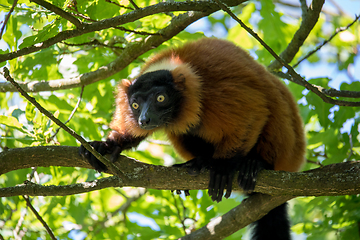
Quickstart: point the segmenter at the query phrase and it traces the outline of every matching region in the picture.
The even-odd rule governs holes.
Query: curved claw
[[[120,147],[115,145],[108,141],[104,142],[105,141],[94,141],[89,143],[94,149],[102,155],[104,155],[110,153],[112,154],[111,160],[112,162],[116,161],[116,160],[118,156],[121,151]],[[82,145],[79,148],[79,154],[88,160],[89,164],[95,168],[98,172],[102,172],[107,171],[107,167]]]
[[[211,197],[213,201],[220,202],[222,199],[225,189],[226,191],[224,198],[228,198],[231,194],[232,190],[232,183],[234,176],[234,171],[233,171],[229,173],[220,173],[213,169],[211,170],[210,171],[210,179],[208,189],[208,193],[210,197]]]
[[[239,174],[238,177],[238,183],[241,188],[243,188],[244,191],[248,192],[252,192],[255,188],[257,177],[259,172],[264,169],[269,169],[267,170],[273,169],[273,166],[265,161],[257,152],[253,149],[249,154],[241,159],[241,163],[238,167]]]
[[[199,174],[203,168],[210,169],[210,176],[208,188],[208,193],[213,201],[220,202],[223,196],[226,198],[230,197],[232,190],[232,184],[236,172],[240,173],[237,180],[239,185],[244,191],[249,192],[254,190],[258,173],[263,169],[268,169],[272,168],[254,151],[251,151],[248,155],[244,156],[238,154],[231,158],[221,159],[214,159],[210,157],[197,157],[185,163],[173,165],[175,167],[184,167],[188,169],[189,174],[195,176]]]
[[[253,191],[255,187],[256,182],[258,173],[263,169],[271,169],[271,165],[264,161],[258,154],[254,149],[248,155],[244,156],[238,154],[231,158],[223,159],[212,159],[209,161],[211,166],[210,169],[210,179],[208,188],[208,192],[211,197],[213,201],[221,201],[223,195],[226,190],[224,197],[227,198],[231,195],[232,189],[232,185],[234,177],[236,172],[238,172],[238,176],[237,180],[239,185],[244,191],[249,192]]]

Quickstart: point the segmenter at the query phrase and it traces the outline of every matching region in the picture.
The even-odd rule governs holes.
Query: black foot
[[[235,173],[236,173],[238,162],[233,159],[212,159],[210,169],[210,179],[208,187],[208,193],[212,200],[218,202],[222,200],[223,194],[225,198],[230,197],[232,190],[232,185]],[[225,196],[224,193],[225,189],[226,191]]]
[[[107,142],[101,141],[94,141],[89,143],[94,149],[102,155],[109,154],[111,154],[111,161],[114,162],[117,160],[118,156],[121,151],[120,147],[116,145],[111,141],[105,141]],[[107,167],[101,162],[82,145],[79,148],[79,154],[87,159],[91,166],[93,166],[98,172],[102,172],[107,171]]]
[[[186,168],[188,171],[189,175],[193,176],[197,176],[201,171],[201,170],[209,167],[209,162],[208,162],[202,157],[198,157],[191,160],[186,162],[187,163],[177,164],[173,165],[173,167],[177,167]]]
[[[245,156],[238,154],[231,158],[221,159],[214,159],[210,157],[198,157],[182,164],[177,164],[173,167],[182,167],[187,168],[190,175],[195,176],[199,174],[202,169],[210,169],[210,178],[208,188],[208,193],[213,201],[220,202],[223,196],[227,198],[231,195],[232,189],[232,185],[235,174],[238,173],[238,184],[245,192],[249,193],[254,190],[258,173],[264,169],[272,169],[271,165],[267,163],[258,155],[254,149],[247,155]]]
[[[199,174],[201,170],[206,169],[210,170],[210,178],[208,188],[208,193],[212,200],[219,202],[221,201],[226,189],[225,197],[228,198],[231,193],[233,179],[236,172],[239,161],[236,159],[214,159],[210,157],[197,157],[187,162],[182,164],[177,164],[173,167],[180,167],[187,168],[190,175],[195,176]]]
[[[239,185],[245,192],[250,193],[254,190],[257,178],[258,173],[262,170],[265,169],[272,169],[271,165],[263,160],[260,156],[253,151],[246,156],[238,160],[240,164],[239,164],[237,169],[239,173],[238,178],[238,183]]]
[[[209,194],[213,201],[221,202],[224,192],[226,188],[226,193],[224,197],[227,198],[231,195],[233,179],[234,179],[235,173],[238,173],[238,183],[241,188],[246,192],[251,192],[254,190],[258,174],[261,170],[266,169],[270,169],[270,165],[265,162],[255,151],[251,151],[248,155],[244,156],[238,154],[231,158],[225,159],[213,159],[211,164],[210,171]]]

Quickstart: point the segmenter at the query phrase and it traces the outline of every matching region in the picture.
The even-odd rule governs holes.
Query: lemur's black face
[[[129,86],[128,93],[129,103],[132,109],[134,115],[141,129],[150,130],[171,123],[174,118],[176,118],[181,102],[181,95],[180,91],[176,89],[171,73],[167,70],[157,70],[159,71],[149,72],[142,75],[138,78]]]

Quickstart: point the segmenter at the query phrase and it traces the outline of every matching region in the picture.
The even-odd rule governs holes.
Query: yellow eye
[[[159,95],[157,98],[158,103],[159,102],[163,102],[165,100],[165,96],[163,95]]]
[[[139,104],[135,102],[133,103],[131,104],[133,105],[131,105],[133,109],[138,109],[139,108]]]

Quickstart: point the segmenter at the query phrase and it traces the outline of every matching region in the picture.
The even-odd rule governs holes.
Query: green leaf
[[[50,23],[47,25],[35,35],[30,36],[25,38],[22,43],[19,47],[20,49],[28,47],[37,43],[40,43],[52,37],[53,37],[60,32],[59,25],[60,27],[60,22],[55,20],[54,21]]]
[[[258,27],[262,30],[263,36],[262,38],[276,53],[280,54],[282,50],[284,50],[293,35],[294,30],[294,26],[289,25],[284,23],[281,19],[281,13],[275,10],[275,5],[272,1],[266,0],[261,0],[261,5],[260,14],[262,18],[258,23]],[[273,61],[273,57],[266,49],[262,48],[256,51],[259,58],[259,61],[267,65],[272,59]]]
[[[18,26],[18,22],[15,16],[11,15],[8,22],[6,26],[6,30],[2,37],[4,41],[8,44],[9,48],[13,51],[18,49],[17,48],[18,41],[22,35],[21,31],[19,31]]]
[[[322,100],[322,99],[313,93],[309,92],[311,93],[307,94],[306,99],[307,100],[309,104],[313,105],[315,108],[316,109],[312,110],[312,114],[316,114],[318,117],[319,122],[322,127],[326,128],[329,126],[330,122],[329,118],[330,110],[330,109],[332,106],[331,104],[325,103]]]
[[[235,43],[236,43],[243,48],[248,49],[253,49],[255,44],[255,43],[254,39],[250,37],[246,30],[242,28],[239,24],[236,24],[235,26],[230,29],[228,35],[227,39]],[[244,7],[242,12],[238,17],[246,24],[250,27],[251,27],[251,25],[249,21],[251,19],[252,15],[256,10],[255,4],[253,3],[249,3]]]
[[[355,117],[356,112],[354,108],[352,108],[340,106],[338,111],[335,111],[334,114],[334,121],[332,125],[336,128],[341,128],[346,121],[354,117]]]
[[[23,124],[20,123],[15,117],[9,116],[0,115],[0,124],[3,124],[11,128],[13,128],[25,133],[27,132],[23,129]]]

